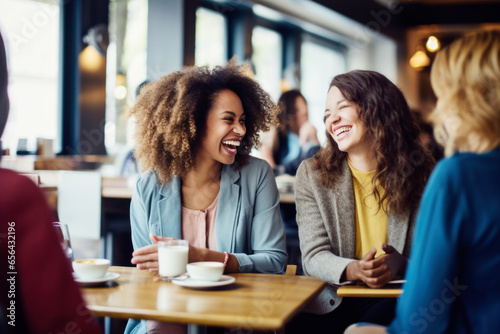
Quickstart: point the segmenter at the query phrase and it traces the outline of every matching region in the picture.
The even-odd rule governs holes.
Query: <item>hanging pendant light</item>
[[[413,56],[409,59],[410,66],[416,70],[420,71],[424,68],[430,65],[430,60],[425,51],[426,50],[422,48],[424,47],[419,47]]]
[[[439,50],[441,45],[440,42],[438,38],[434,36],[430,36],[427,40],[426,45],[426,49],[430,52],[435,52]]]

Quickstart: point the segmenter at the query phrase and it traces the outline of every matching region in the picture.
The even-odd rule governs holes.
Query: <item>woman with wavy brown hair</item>
[[[250,156],[250,151],[259,141],[259,132],[268,130],[275,120],[276,108],[269,95],[252,79],[246,76],[244,67],[230,63],[211,70],[205,67],[188,67],[182,70],[165,76],[143,87],[132,112],[137,124],[135,153],[140,165],[147,171],[139,176],[131,204],[132,239],[134,248],[132,262],[140,269],[158,272],[158,241],[167,238],[185,239],[189,241],[189,262],[216,261],[226,263],[225,273],[245,272],[284,273],[287,259],[284,230],[279,211],[279,195],[271,166],[264,161]],[[126,332],[161,332],[165,326],[154,322],[144,322],[130,321]],[[175,332],[171,325],[167,332]],[[186,328],[178,328],[182,333]]]
[[[401,91],[390,80],[376,72],[358,70],[336,76],[331,82],[326,101],[325,118],[327,145],[311,159],[304,161],[298,169],[295,187],[296,191],[297,219],[304,272],[308,275],[315,276],[329,283],[322,293],[310,306],[308,311],[315,314],[304,314],[291,326],[300,332],[302,323],[308,328],[312,325],[315,333],[341,333],[352,322],[365,321],[386,324],[393,318],[395,299],[383,299],[355,298],[342,300],[336,293],[338,286],[354,281],[361,281],[374,288],[382,287],[392,280],[404,275],[412,239],[417,208],[425,184],[433,166],[433,157],[419,144],[419,127]]]

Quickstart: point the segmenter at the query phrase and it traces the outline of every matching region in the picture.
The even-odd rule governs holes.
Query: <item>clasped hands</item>
[[[399,253],[395,248],[387,244],[382,244],[382,250],[386,253],[376,258],[374,257],[377,252],[376,247],[372,248],[361,260],[354,261],[349,264],[346,269],[346,279],[350,281],[361,280],[371,288],[380,288],[386,285],[390,281],[399,276],[403,276],[406,268],[407,258]]]

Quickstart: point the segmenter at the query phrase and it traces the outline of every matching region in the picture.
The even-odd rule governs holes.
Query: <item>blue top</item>
[[[282,145],[283,149],[280,150],[279,155],[279,160],[277,163],[285,165],[290,163],[298,158],[301,154],[301,147],[299,143],[299,136],[293,132],[289,131],[287,134],[287,142]]]
[[[310,158],[318,152],[321,146],[310,142],[306,143],[303,148],[300,145],[299,140],[299,136],[293,132],[289,131],[286,136],[282,137],[280,133],[278,136],[278,151],[274,153],[273,157],[274,157],[276,165],[281,165],[285,168],[283,172],[291,175],[295,175],[300,164],[303,160]]]
[[[239,260],[239,272],[256,272],[278,274],[284,273],[287,259],[285,234],[279,207],[279,194],[271,167],[264,161],[250,156],[249,163],[238,171],[233,165],[222,165],[220,189],[215,222],[217,250],[230,252]],[[132,199],[130,209],[133,247],[135,249],[152,244],[148,233],[166,237],[182,238],[181,211],[181,178],[174,178],[169,185],[158,186],[155,173],[144,173],[139,176]],[[130,320],[124,333],[146,333],[145,322]]]
[[[500,328],[500,315],[499,311],[500,289],[499,283],[500,267],[500,148],[487,153],[481,154],[465,153],[457,154],[440,162],[431,176],[423,194],[410,261],[406,276],[407,282],[404,286],[404,292],[398,301],[396,317],[388,329],[388,333],[497,333]]]

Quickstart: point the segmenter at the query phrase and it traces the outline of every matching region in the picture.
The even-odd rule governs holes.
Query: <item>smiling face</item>
[[[371,142],[366,134],[367,130],[364,124],[358,114],[358,109],[356,105],[346,99],[338,88],[334,86],[330,88],[327,96],[325,114],[325,122],[326,130],[337,144],[340,150],[349,154],[365,154],[372,150]]]
[[[197,160],[214,160],[223,164],[230,164],[234,163],[237,150],[246,132],[245,123],[245,116],[241,100],[233,91],[228,90],[224,90],[216,94],[213,104],[208,112],[206,124],[206,131],[199,150]]]

